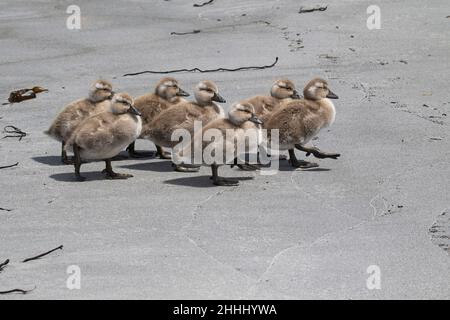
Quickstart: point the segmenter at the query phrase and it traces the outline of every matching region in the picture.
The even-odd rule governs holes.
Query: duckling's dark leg
[[[117,173],[113,171],[111,163],[111,159],[107,159],[105,160],[106,168],[101,172],[106,174],[106,178],[109,179],[127,179],[131,177],[133,177],[133,175],[129,174],[123,174]]]
[[[319,149],[315,147],[306,147],[299,144],[296,144],[295,147],[297,149],[303,151],[307,153],[306,156],[308,156],[311,154],[312,154],[317,158],[322,158],[320,159],[329,158],[336,159],[341,155],[338,153],[328,153],[324,152]]]
[[[293,167],[298,168],[306,169],[310,168],[314,168],[320,166],[316,163],[310,162],[302,160],[299,160],[296,158],[295,151],[294,149],[289,149],[289,162]]]
[[[213,180],[213,184],[219,186],[235,186],[239,185],[239,181],[238,180],[228,179],[221,177],[218,176],[218,165],[211,165],[212,173],[212,175],[211,179]]]
[[[135,142],[132,142],[127,148],[128,153],[131,158],[144,158],[153,157],[155,156],[155,152],[139,152],[135,150]]]
[[[62,145],[61,158],[62,163],[70,165],[70,164],[74,164],[74,158],[72,158],[68,157],[67,153],[65,149],[65,141],[62,141]]]
[[[170,160],[171,158],[171,156],[170,152],[164,151],[162,147],[157,145],[156,144],[157,153],[156,151],[156,156],[160,156],[158,157],[162,159],[166,159]]]
[[[82,162],[80,155],[80,148],[75,144],[73,144],[74,160],[73,162],[75,167],[75,175],[78,181],[85,181],[86,179],[85,177],[81,176],[80,171],[81,166]]]

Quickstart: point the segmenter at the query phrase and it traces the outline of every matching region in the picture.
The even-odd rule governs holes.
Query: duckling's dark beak
[[[190,94],[180,88],[179,89],[178,93],[177,91],[177,96],[180,96],[185,97],[190,96]]]
[[[330,90],[329,91],[329,92],[326,97],[330,99],[338,99],[338,96],[335,94]]]
[[[211,100],[214,101],[222,103],[224,103],[227,101],[217,93],[215,93]]]
[[[298,91],[296,90],[294,90],[292,95],[291,96],[292,99],[300,99],[301,97],[298,93]]]
[[[129,113],[136,115],[141,116],[141,112],[134,107],[135,106],[130,106],[130,108],[128,110]]]
[[[252,114],[251,118],[248,120],[256,124],[263,124],[263,121],[260,119],[254,114]]]
[[[115,94],[115,92],[113,91],[111,91],[109,97],[107,99],[111,100]]]

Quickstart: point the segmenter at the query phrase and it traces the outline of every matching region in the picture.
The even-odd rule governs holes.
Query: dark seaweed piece
[[[39,259],[57,250],[61,250],[63,249],[63,245],[60,245],[60,246],[49,251],[38,255],[30,258],[28,258],[22,261],[24,263],[30,261]]]
[[[214,0],[210,0],[203,3],[199,4],[195,4],[192,6],[197,7],[202,7],[206,5],[212,4]]]
[[[184,32],[172,32],[169,34],[174,35],[181,35],[196,34],[201,32],[201,30],[192,30],[194,31]]]
[[[217,72],[223,72],[227,71],[230,72],[248,70],[258,70],[270,68],[274,67],[277,63],[278,62],[278,58],[277,56],[275,60],[272,64],[268,65],[260,66],[256,66],[240,67],[232,69],[227,68],[207,69],[201,69],[197,68],[189,69],[181,69],[165,71],[154,71],[150,70],[133,73],[128,73],[123,75],[124,77],[127,76],[134,76],[147,73],[154,74],[164,74],[184,72],[198,72],[202,73]]]
[[[13,289],[5,291],[0,291],[0,294],[4,294],[17,293],[26,294],[34,290],[37,287],[34,287],[34,288],[30,290],[18,289]]]
[[[0,166],[0,169],[2,169],[14,167],[18,165],[19,163],[18,161],[17,163],[10,165],[4,166]]]
[[[8,138],[19,138],[19,141],[21,141],[23,137],[24,137],[28,134],[17,127],[10,125],[4,127],[4,132],[9,134],[5,136],[1,139]]]

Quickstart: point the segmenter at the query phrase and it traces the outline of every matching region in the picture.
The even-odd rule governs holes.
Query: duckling
[[[66,149],[72,146],[74,154],[75,175],[80,182],[86,179],[80,175],[80,169],[82,160],[104,160],[107,168],[103,171],[108,179],[126,179],[133,176],[128,174],[120,174],[113,171],[111,164],[111,159],[128,146],[133,141],[140,136],[142,128],[142,123],[139,111],[133,105],[133,100],[126,92],[114,95],[108,111],[99,113],[88,118],[79,125],[68,140],[65,147]]]
[[[221,106],[214,102],[225,103],[225,99],[220,96],[218,88],[214,82],[210,81],[200,81],[195,89],[195,96],[196,102],[182,102],[165,110],[156,117],[146,129],[142,132],[142,136],[152,141],[159,146],[168,148],[172,148],[180,142],[171,140],[172,133],[177,129],[184,129],[190,132],[192,138],[194,127],[194,121],[202,121],[203,126],[216,119],[224,117],[224,112]],[[198,171],[199,167],[193,168],[189,168],[177,165],[175,165],[175,169],[182,172],[193,171]]]
[[[228,118],[223,118],[212,121],[202,128],[202,132],[193,138],[190,145],[181,150],[177,155],[182,162],[191,163],[194,155],[193,150],[195,141],[201,141],[202,151],[208,148],[214,156],[219,154],[217,150],[222,149],[220,154],[223,158],[216,161],[218,159],[210,159],[207,162],[203,157],[203,164],[209,164],[212,170],[212,174],[211,178],[214,184],[220,186],[235,186],[239,184],[239,180],[228,179],[218,176],[218,169],[220,165],[225,165],[229,164],[232,166],[238,163],[239,151],[256,151],[262,122],[255,114],[255,109],[251,103],[236,103],[231,108],[228,114]],[[256,171],[257,167],[248,163],[243,164],[250,170],[251,168]],[[211,141],[203,141],[208,140],[204,134],[209,132],[212,136]],[[239,150],[238,145],[246,148],[248,150]],[[253,133],[248,131],[254,130]],[[232,162],[228,161],[232,158]]]
[[[72,165],[73,161],[69,159],[65,148],[65,144],[73,132],[82,121],[95,113],[101,112],[105,110],[109,107],[110,101],[114,93],[112,90],[112,85],[110,82],[103,80],[97,80],[91,86],[88,98],[78,100],[71,103],[64,108],[58,115],[50,127],[45,133],[62,143],[61,159],[63,163]]]
[[[280,150],[288,150],[290,158],[289,160],[292,166],[298,168],[308,168],[317,167],[318,164],[305,161],[300,161],[296,159],[294,148],[306,152],[307,156],[311,154],[318,158],[329,158],[336,159],[341,155],[337,153],[326,153],[315,147],[307,147],[306,144],[319,133],[321,129],[329,126],[334,122],[336,113],[334,105],[330,99],[338,99],[338,96],[329,89],[328,84],[325,80],[319,78],[315,78],[308,83],[304,89],[304,99],[288,101],[280,106],[279,110],[273,112],[267,120],[264,127],[268,130],[269,138],[271,129],[279,129],[279,146]]]
[[[134,106],[142,113],[143,131],[146,131],[153,119],[163,111],[176,104],[182,102],[188,102],[181,97],[189,97],[189,93],[181,89],[177,80],[171,77],[165,77],[157,83],[154,93],[146,94],[136,98]],[[141,157],[149,155],[144,153],[139,153],[135,151],[135,142],[132,142],[127,149],[130,156],[138,158]],[[170,159],[170,153],[165,152],[160,146],[156,145],[157,153],[162,159]]]
[[[301,99],[296,89],[294,84],[291,80],[287,79],[278,79],[272,86],[270,92],[270,96],[263,96],[261,95],[246,99],[241,102],[244,103],[249,103],[253,105],[255,109],[255,113],[258,117],[262,118],[266,116],[270,113],[274,111],[280,103],[286,100],[293,99]]]

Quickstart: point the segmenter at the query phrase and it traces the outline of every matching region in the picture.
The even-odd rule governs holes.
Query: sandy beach
[[[0,130],[11,124],[27,133],[26,137],[0,139],[0,167],[18,163],[15,167],[0,169],[0,263],[9,258],[11,262],[0,273],[0,291],[18,288],[33,291],[25,295],[17,294],[0,295],[1,299],[450,299],[450,138],[449,51],[450,3],[446,0],[427,1],[377,1],[381,14],[381,29],[368,30],[366,23],[370,2],[353,0],[324,2],[285,0],[216,0],[206,6],[194,7],[200,0],[77,2],[81,10],[81,30],[69,30],[66,26],[68,1],[2,1],[0,5],[0,97],[6,102],[11,91],[41,85],[49,90],[30,100],[0,107]],[[117,92],[126,91],[135,97],[151,91],[163,74],[122,75],[148,70],[239,68],[272,64],[278,56],[278,63],[269,69],[228,72],[182,72],[173,75],[190,94],[198,81],[208,79],[215,81],[227,103],[222,105],[227,111],[232,103],[257,94],[268,94],[271,85],[277,78],[290,78],[300,90],[313,77],[323,77],[339,97],[335,102],[337,113],[333,126],[321,132],[314,144],[325,150],[342,153],[338,160],[313,159],[320,164],[319,170],[295,170],[282,160],[278,174],[268,176],[229,168],[220,169],[223,176],[244,178],[237,187],[218,187],[211,185],[209,168],[203,167],[199,173],[174,173],[170,161],[158,159],[123,160],[112,162],[117,171],[134,174],[134,178],[122,181],[105,180],[101,172],[105,164],[99,162],[82,165],[87,181],[79,184],[74,177],[74,168],[60,163],[60,144],[43,134],[59,111],[71,101],[87,96],[90,84],[100,77],[112,81]],[[77,265],[81,273],[81,290],[67,288],[68,267]],[[369,266],[379,267],[381,288],[371,289],[367,287]],[[326,10],[299,14],[300,6],[328,4]],[[35,261],[20,262],[61,245],[65,247]],[[151,141],[137,140],[138,150],[156,149]]]

